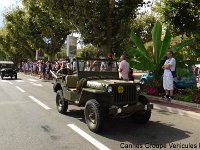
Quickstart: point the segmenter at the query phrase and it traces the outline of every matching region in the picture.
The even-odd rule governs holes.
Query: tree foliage
[[[59,52],[68,34],[72,32],[79,32],[82,36],[84,44],[91,44],[101,50],[105,53],[110,52],[121,54],[123,49],[129,40],[129,34],[131,30],[130,25],[136,17],[138,8],[144,4],[143,0],[133,0],[135,1],[127,0],[58,0],[22,0],[24,6],[23,8],[19,8],[5,15],[5,27],[8,32],[8,34],[4,40],[11,43],[13,51],[17,52],[20,51],[27,57],[33,57],[34,50],[40,50],[44,52],[50,56],[52,56]]]
[[[97,48],[90,44],[86,45],[83,47],[77,50],[77,57],[85,57],[86,53],[87,53],[88,56],[94,58],[96,57],[98,52]]]
[[[180,50],[179,50],[178,54],[182,56],[181,57],[185,60],[197,60],[198,57],[199,59],[200,53],[200,41],[197,37],[197,35],[196,35],[191,39],[193,39],[193,44],[191,45],[189,45]],[[171,40],[171,45],[173,46],[179,43],[184,40],[188,40],[192,38],[191,37],[187,37],[186,35],[181,35],[173,37],[172,42]]]
[[[156,18],[151,14],[147,14],[145,11],[144,13],[140,14],[136,19],[131,22],[130,26],[131,30],[137,34],[141,39],[142,41],[146,43],[147,42],[151,41],[151,35],[149,34],[151,31],[155,22],[156,22]]]
[[[32,44],[34,45],[35,49],[39,49],[41,50],[50,56],[54,56],[60,50],[64,43],[67,37],[67,35],[71,33],[73,28],[68,20],[63,21],[63,19],[49,12],[49,9],[45,6],[48,4],[44,1],[38,0],[23,0],[24,4],[27,10],[27,12],[30,18],[30,27],[32,40]]]
[[[76,27],[77,31],[81,33],[83,40],[85,44],[90,44],[90,43],[99,48],[105,52],[118,51],[122,48],[123,42],[127,40],[129,35],[130,31],[129,25],[130,21],[136,17],[136,12],[137,8],[143,4],[143,1],[139,0],[133,0],[135,1],[127,0],[66,0],[53,0],[48,4],[51,12],[55,14],[55,13],[59,14],[60,17],[64,19],[70,19],[71,23]],[[70,14],[66,16],[66,12],[70,12]],[[43,1],[48,1],[46,0],[40,0]],[[58,11],[61,13],[57,13]]]
[[[46,4],[39,0],[27,0],[23,2],[25,6],[24,8],[17,8],[5,14],[5,24],[4,29],[6,34],[2,37],[1,44],[4,48],[3,49],[13,57],[21,56],[20,59],[25,58],[34,58],[36,49],[42,51],[48,55],[51,59],[61,49],[66,39],[68,34],[72,33],[72,27],[67,20],[63,21],[63,19],[56,16],[48,12],[48,10],[45,6]]]
[[[0,42],[4,51],[4,52],[8,57],[8,54],[11,60],[11,58],[16,62],[21,61],[22,59],[26,57],[31,58],[34,56],[34,50],[30,43],[28,36],[30,33],[29,29],[28,31],[27,21],[27,17],[24,11],[23,11],[18,8],[10,12],[5,15],[5,21],[6,23],[3,29],[3,34],[1,34],[2,39],[1,40]]]
[[[153,9],[160,14],[160,18],[169,26],[175,35],[183,34],[185,33],[188,35],[200,33],[200,4],[199,0],[159,0],[161,1],[157,2],[156,7]]]

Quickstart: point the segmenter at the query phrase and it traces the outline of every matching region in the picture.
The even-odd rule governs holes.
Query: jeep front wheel
[[[141,110],[143,111],[139,111],[133,114],[132,117],[132,118],[134,122],[143,124],[148,122],[151,116],[151,110]],[[145,96],[139,95],[138,101],[142,103],[144,105],[146,105],[150,102],[148,100]]]
[[[4,76],[2,74],[1,77],[2,81],[4,78]]]
[[[85,120],[90,130],[96,133],[97,132],[98,132],[102,130],[104,125],[104,112],[101,105],[100,106],[99,102],[94,99],[92,99],[86,102],[84,114],[85,114]]]
[[[62,90],[58,90],[57,92],[56,99],[56,103],[57,109],[59,113],[63,114],[67,111],[68,107],[68,101],[65,100],[63,94]]]

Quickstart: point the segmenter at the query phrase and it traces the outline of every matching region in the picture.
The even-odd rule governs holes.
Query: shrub
[[[196,97],[195,98],[194,102],[200,104],[200,93],[197,93]]]
[[[157,89],[155,87],[149,86],[147,87],[146,88],[146,93],[149,95],[156,95],[157,93]]]
[[[178,93],[174,96],[175,100],[178,100],[188,102],[194,102],[195,97],[196,93],[195,91],[197,90],[193,89],[187,88],[189,89],[185,89],[185,90]]]

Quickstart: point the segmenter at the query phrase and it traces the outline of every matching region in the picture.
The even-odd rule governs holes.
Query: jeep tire
[[[58,112],[62,114],[66,113],[66,112],[68,108],[68,101],[64,99],[63,92],[62,90],[58,90],[57,92],[56,99],[56,104]]]
[[[137,123],[143,124],[148,122],[151,116],[151,110],[142,110],[144,111],[139,111],[133,114],[132,117],[133,121]],[[148,99],[144,96],[143,95],[139,95],[138,100],[140,102],[144,105],[147,105],[149,103]]]
[[[85,105],[84,116],[85,114],[85,120],[88,126],[91,131],[96,133],[102,130],[104,125],[104,115],[105,115],[102,107],[97,100],[93,99],[92,99],[88,101],[87,101]]]
[[[17,75],[15,75],[15,79],[17,80]]]

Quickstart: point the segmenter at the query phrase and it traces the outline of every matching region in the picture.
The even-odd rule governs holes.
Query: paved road
[[[132,123],[130,118],[124,119],[111,119],[108,121],[104,132],[100,134],[95,134],[89,131],[84,121],[83,108],[78,108],[74,106],[70,106],[67,115],[62,115],[57,112],[55,104],[55,93],[52,92],[52,84],[49,82],[40,80],[36,78],[19,74],[19,80],[0,80],[0,150],[76,150],[111,149],[116,150],[125,149],[129,150],[136,149],[146,149],[150,150],[157,149],[169,149],[173,142],[178,147],[170,148],[172,149],[192,149],[190,150],[199,149],[200,137],[200,120],[174,114],[163,111],[153,110],[150,122],[144,125],[139,125]],[[194,146],[194,148],[178,148],[181,146],[187,146],[191,147]]]

